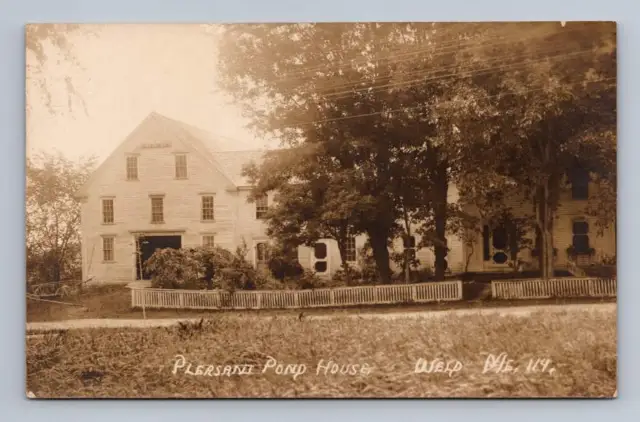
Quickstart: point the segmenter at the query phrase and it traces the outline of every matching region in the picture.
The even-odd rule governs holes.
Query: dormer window
[[[176,179],[187,179],[187,158],[186,154],[175,154],[175,175]]]
[[[128,156],[126,159],[126,180],[138,180],[138,157],[134,155],[135,156]]]

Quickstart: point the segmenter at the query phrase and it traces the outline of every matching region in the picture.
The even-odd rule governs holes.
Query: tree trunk
[[[391,281],[391,270],[389,260],[389,252],[387,243],[388,241],[388,235],[382,230],[368,231],[369,239],[371,244],[373,255],[380,280],[382,284],[389,284]]]
[[[405,283],[407,284],[411,283],[411,277],[410,258],[409,253],[411,249],[403,247],[404,267],[404,275]],[[408,242],[412,235],[411,229],[411,225],[408,212],[404,207],[404,218],[406,235],[407,237],[406,242]]]
[[[539,254],[540,272],[542,280],[547,280],[553,277],[554,273],[554,255],[553,232],[553,225],[554,215],[553,208],[550,203],[549,183],[547,181],[539,190],[537,205],[537,224],[540,236],[540,249]]]
[[[350,268],[347,261],[346,252],[346,246],[347,236],[341,236],[336,239],[341,260],[341,266],[344,272],[347,283],[351,282],[351,275]]]
[[[434,207],[434,217],[436,238],[436,242],[434,247],[435,263],[435,280],[438,281],[444,280],[446,268],[447,243],[446,234],[447,210],[447,204],[448,183],[447,170],[445,166],[441,166],[440,171],[440,175],[436,186],[437,196]]]

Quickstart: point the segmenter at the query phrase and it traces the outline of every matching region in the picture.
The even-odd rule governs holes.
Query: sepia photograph
[[[546,22],[388,22],[177,24],[91,24],[33,23],[25,26],[26,68],[26,397],[36,399],[413,398],[617,398],[617,42],[615,22],[550,21]]]

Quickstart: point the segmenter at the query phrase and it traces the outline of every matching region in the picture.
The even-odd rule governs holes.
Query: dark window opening
[[[314,268],[316,272],[323,273],[327,271],[327,262],[325,261],[319,261],[315,263]]]
[[[502,250],[506,249],[508,244],[508,234],[506,228],[503,226],[499,226],[493,230],[492,237],[492,242],[493,248],[497,249]]]
[[[327,255],[327,245],[324,243],[316,243],[314,246],[314,254],[316,259],[326,259]]]
[[[588,199],[589,193],[589,186],[590,176],[588,171],[579,167],[577,167],[572,170],[570,177],[570,180],[572,192],[572,198],[576,200],[584,200]]]
[[[573,233],[572,243],[575,253],[580,254],[585,254],[589,253],[590,248],[589,243],[589,227],[587,222],[583,221],[577,221],[573,223],[572,231]]]

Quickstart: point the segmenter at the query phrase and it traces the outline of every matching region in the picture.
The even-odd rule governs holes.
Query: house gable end
[[[142,154],[145,150],[154,149],[166,149],[170,154],[185,153],[192,153],[197,157],[205,161],[212,172],[223,178],[227,184],[226,189],[235,189],[234,183],[220,168],[213,158],[210,151],[197,139],[190,134],[172,123],[172,121],[154,112],[149,115],[136,127],[90,176],[76,194],[76,198],[82,198],[87,196],[92,186],[109,170],[120,168],[123,173],[125,169],[125,162],[122,158],[128,155]],[[119,159],[123,163],[118,163]]]

